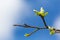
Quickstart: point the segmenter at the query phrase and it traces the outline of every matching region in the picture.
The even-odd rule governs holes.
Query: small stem
[[[40,29],[36,29],[32,32],[29,34],[31,35],[41,29],[48,29],[46,28],[38,28]]]
[[[48,28],[48,27],[45,21],[44,17],[41,16],[41,17],[46,28]]]
[[[35,29],[34,31],[29,34],[31,35],[39,30],[40,29]]]

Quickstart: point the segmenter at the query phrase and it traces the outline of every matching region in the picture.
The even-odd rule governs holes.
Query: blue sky
[[[48,11],[48,14],[45,18],[47,25],[52,26],[53,26],[54,21],[57,16],[60,15],[60,11],[59,13],[60,9],[60,5],[58,4],[60,4],[60,0],[26,0],[24,1],[27,5],[28,3],[29,8],[30,6],[29,12],[28,10],[26,16],[24,12],[24,14],[25,16],[22,15],[23,20],[22,18],[23,21],[21,21],[21,24],[25,23],[32,26],[44,26],[42,21],[40,17],[35,15],[35,12],[34,14],[33,9],[35,9],[39,11],[41,6],[42,7],[46,10],[44,11]],[[24,37],[25,32],[26,33],[29,33],[33,31],[35,29],[28,29],[16,27],[14,37],[15,35],[15,40],[57,40],[58,39],[56,35],[52,35],[52,37],[49,33],[49,30],[41,30],[35,33],[29,37]],[[18,22],[16,22],[20,24],[18,20],[17,19]],[[28,15],[28,16],[27,17],[27,15]],[[19,18],[19,20],[20,20],[20,19]]]
[[[36,14],[32,11],[35,9],[39,11],[40,11],[40,8],[43,7],[46,12],[47,10],[48,14],[45,18],[46,22],[48,26],[52,26],[56,28],[59,28],[60,30],[60,0],[0,0],[0,40],[60,40],[60,35],[59,34],[55,34],[51,36],[49,33],[49,30],[40,30],[28,37],[25,37],[24,35],[25,33],[29,33],[35,30],[35,29],[30,28],[32,29],[21,28],[23,27],[16,27],[12,25],[17,24],[24,24],[25,23],[32,26],[40,26],[38,27],[42,26],[40,27],[44,26],[44,25],[41,18],[39,16],[35,15]]]

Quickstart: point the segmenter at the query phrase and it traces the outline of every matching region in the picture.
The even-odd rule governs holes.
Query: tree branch
[[[31,28],[42,29],[46,29],[48,28],[43,28],[32,26],[30,26],[26,24],[22,25],[18,24],[16,24],[12,26],[17,26],[27,28]]]

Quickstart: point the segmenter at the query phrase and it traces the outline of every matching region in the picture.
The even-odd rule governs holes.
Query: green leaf
[[[27,37],[31,35],[30,34],[26,34],[23,36]]]
[[[49,12],[45,12],[45,17],[48,13]]]
[[[50,36],[51,35],[55,34],[55,30],[51,30],[50,32]]]

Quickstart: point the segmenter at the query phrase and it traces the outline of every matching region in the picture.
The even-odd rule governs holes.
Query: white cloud
[[[12,38],[13,38],[13,34],[12,34],[13,32],[12,32],[12,29],[13,29],[13,24],[17,22],[17,19],[19,19],[19,14],[20,16],[23,17],[21,16],[22,15],[22,12],[25,12],[23,10],[26,10],[27,7],[27,10],[28,10],[28,5],[23,1],[22,0],[0,0],[0,40],[13,40]],[[20,13],[18,13],[19,11]],[[26,11],[27,12],[27,11]],[[24,16],[24,15],[23,15]],[[21,19],[21,18],[20,18]],[[21,21],[21,20],[20,21]]]
[[[56,17],[55,21],[54,21],[53,25],[56,29],[60,29],[60,16]],[[56,36],[57,40],[60,40],[60,33],[56,33]]]
[[[54,26],[58,29],[60,29],[60,16],[59,16],[55,19],[54,24]]]

